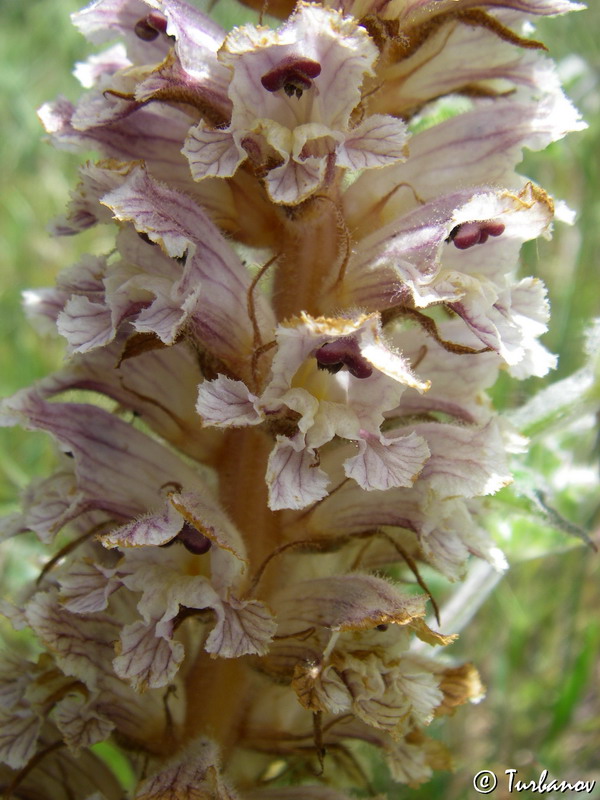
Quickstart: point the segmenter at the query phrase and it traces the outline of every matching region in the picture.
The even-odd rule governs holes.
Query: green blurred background
[[[475,661],[489,692],[479,706],[460,709],[454,718],[433,723],[432,734],[447,741],[455,757],[455,772],[441,774],[418,792],[398,786],[388,791],[391,798],[476,798],[471,777],[482,768],[496,770],[502,778],[493,798],[508,797],[502,775],[507,768],[517,768],[521,780],[537,779],[544,768],[560,780],[600,780],[600,556],[577,539],[548,529],[541,520],[523,510],[508,526],[502,505],[490,511],[490,522],[509,557],[512,570],[487,593],[493,579],[474,589],[471,601],[479,611],[448,653],[457,659]],[[62,361],[62,341],[39,335],[25,319],[19,297],[25,288],[51,285],[57,272],[86,252],[102,252],[111,245],[106,233],[93,231],[73,239],[52,239],[45,230],[49,221],[62,212],[82,156],[53,150],[44,140],[34,109],[61,92],[74,101],[81,92],[70,70],[90,51],[82,37],[70,26],[69,14],[81,5],[75,0],[1,0],[0,51],[2,108],[0,222],[0,396],[8,395],[55,369]],[[522,170],[578,212],[576,226],[558,225],[552,242],[535,242],[524,250],[522,275],[537,274],[548,284],[554,317],[544,343],[561,357],[558,369],[548,380],[557,381],[584,365],[583,341],[587,320],[600,314],[600,295],[596,254],[600,245],[600,4],[592,0],[590,10],[539,23],[539,34],[558,63],[568,91],[589,124],[589,129],[557,143],[543,153],[528,155]],[[549,504],[574,524],[583,526],[599,544],[596,423],[589,408],[533,441],[527,458],[515,465],[527,482],[532,474],[544,477]],[[45,437],[16,430],[0,430],[0,503],[4,514],[18,508],[18,494],[32,476],[48,474],[53,454]],[[33,571],[37,558],[34,542],[24,542],[15,559],[3,545],[0,566],[8,590]],[[494,391],[499,406],[510,410],[549,382],[533,378],[523,384],[503,379]],[[432,575],[429,580],[443,598],[450,590]],[[231,20],[231,6],[220,6],[215,11]],[[515,508],[514,494],[505,500],[507,510]],[[376,788],[387,789],[383,771]],[[591,796],[600,798],[598,786]]]

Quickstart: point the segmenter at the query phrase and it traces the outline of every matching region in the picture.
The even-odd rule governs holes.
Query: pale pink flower
[[[232,104],[231,124],[227,129],[211,130],[202,122],[191,131],[183,150],[196,180],[211,176],[230,177],[248,157],[255,168],[264,170],[267,191],[274,202],[292,205],[300,203],[322,185],[335,166],[356,170],[380,167],[405,158],[406,126],[393,116],[377,114],[351,125],[351,115],[360,103],[364,75],[371,75],[378,52],[365,30],[350,18],[312,4],[300,3],[292,16],[278,31],[248,25],[230,32],[219,52],[220,61],[233,71],[228,94]]]

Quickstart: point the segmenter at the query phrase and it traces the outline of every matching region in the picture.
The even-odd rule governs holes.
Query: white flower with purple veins
[[[389,115],[374,114],[357,123],[351,116],[361,101],[361,87],[364,77],[371,74],[379,52],[368,34],[354,19],[344,17],[337,11],[301,3],[285,25],[276,31],[250,25],[234,29],[227,37],[219,53],[221,62],[233,69],[229,93],[233,108],[230,127],[223,129],[212,129],[203,122],[191,130],[183,151],[189,160],[193,176],[197,180],[212,176],[231,177],[246,159],[265,179],[269,195],[275,203],[294,205],[303,201],[329,179],[335,166],[356,170],[384,166],[404,159],[407,135],[404,123]]]
[[[418,379],[412,372],[407,361],[390,349],[381,338],[381,326],[377,314],[337,319],[313,318],[303,314],[279,326],[276,335],[278,349],[272,364],[272,377],[261,397],[251,394],[244,384],[223,376],[200,386],[197,408],[205,424],[223,427],[257,424],[289,409],[297,419],[297,428],[291,436],[279,435],[269,461],[267,473],[271,509],[301,508],[327,495],[328,476],[318,467],[317,450],[337,436],[358,443],[358,454],[344,461],[345,476],[353,478],[365,491],[412,485],[430,454],[426,441],[417,435],[386,436],[380,429],[385,413],[396,407],[404,390],[409,387],[422,392],[429,388],[429,382]]]

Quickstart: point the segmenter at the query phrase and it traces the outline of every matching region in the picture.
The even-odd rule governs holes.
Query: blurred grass
[[[84,56],[87,43],[70,25],[69,13],[79,7],[77,0],[50,2],[46,0],[2,0],[2,23],[0,30],[1,95],[3,112],[3,134],[0,138],[0,158],[4,187],[0,197],[0,268],[2,279],[0,294],[0,389],[3,397],[47,374],[59,364],[64,349],[61,341],[41,337],[25,320],[21,308],[20,292],[25,288],[52,285],[58,271],[76,260],[92,243],[89,235],[77,240],[52,239],[45,230],[51,219],[61,213],[74,182],[81,156],[55,150],[42,140],[43,131],[35,112],[42,103],[61,92],[74,99],[79,95],[78,85],[71,73],[73,63]],[[30,474],[45,474],[53,460],[49,439],[40,434],[31,434],[15,429],[2,431],[0,442],[0,461],[3,479],[0,484],[0,507],[6,511],[14,501],[16,490],[27,484]]]
[[[389,796],[457,800],[474,796],[470,779],[479,770],[517,768],[521,779],[537,778],[544,767],[561,779],[599,779],[600,725],[599,679],[600,623],[600,558],[567,537],[545,535],[525,518],[512,524],[510,548],[516,562],[450,651],[450,656],[476,662],[489,689],[486,701],[433,725],[432,733],[447,742],[457,762],[454,774],[439,774],[423,790],[393,789]],[[1,91],[4,114],[0,151],[4,187],[0,199],[0,267],[3,281],[0,297],[0,395],[9,395],[58,367],[64,350],[61,341],[42,338],[27,324],[20,307],[20,293],[24,288],[51,285],[57,272],[90,250],[101,251],[106,243],[93,231],[75,239],[51,239],[46,232],[47,222],[62,211],[82,156],[55,151],[44,142],[34,109],[61,92],[74,100],[80,92],[71,67],[89,51],[83,38],[71,27],[68,15],[80,6],[79,0],[1,0],[3,24],[0,28]],[[579,213],[575,228],[558,224],[553,242],[539,242],[525,248],[522,274],[537,274],[548,284],[553,314],[546,345],[561,356],[555,380],[582,365],[582,340],[586,320],[600,312],[597,254],[600,250],[600,42],[600,4],[596,2],[585,12],[539,23],[539,32],[568,78],[567,89],[591,127],[556,144],[543,153],[528,155],[522,170]],[[15,506],[16,493],[34,475],[47,475],[52,461],[51,447],[44,437],[16,430],[0,430],[0,504],[4,512]],[[597,497],[592,486],[586,492],[566,489],[557,494],[558,509],[578,525],[597,524]],[[583,435],[574,430],[570,442],[572,454],[565,470],[565,482],[593,457],[593,430],[588,426]],[[538,378],[521,383],[504,379],[494,391],[498,403],[516,405],[544,384]],[[536,444],[530,458],[548,473],[565,455]],[[236,19],[231,2],[218,4],[217,15],[226,26]],[[516,561],[518,553],[530,553],[527,560]],[[244,9],[245,20],[255,16]],[[548,552],[539,556],[545,541]]]

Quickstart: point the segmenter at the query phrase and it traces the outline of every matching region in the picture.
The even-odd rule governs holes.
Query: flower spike
[[[51,553],[34,584],[1,609],[12,625],[36,636],[35,656],[4,655],[0,663],[0,781],[13,796],[121,800],[124,790],[93,752],[100,741],[119,749],[135,777],[132,800],[203,797],[213,800],[346,800],[350,783],[372,796],[368,747],[382,752],[394,781],[416,786],[451,764],[450,753],[425,733],[432,720],[483,694],[475,667],[439,657],[457,633],[426,622],[429,600],[439,622],[445,612],[422,565],[448,581],[461,581],[476,557],[503,571],[507,562],[484,525],[487,499],[512,481],[509,456],[524,443],[497,412],[488,392],[503,369],[516,378],[544,375],[556,362],[539,342],[550,315],[542,281],[516,275],[522,243],[551,233],[555,207],[550,195],[515,172],[524,148],[540,149],[582,125],[540,43],[528,37],[529,18],[577,9],[569,0],[335,0],[315,3],[272,0],[267,9],[285,19],[276,29],[248,23],[227,32],[185,0],[94,0],[72,19],[92,43],[109,46],[75,69],[86,91],[75,105],[62,97],[39,110],[44,127],[57,146],[98,151],[98,161],[85,163],[65,214],[52,225],[55,235],[71,235],[100,226],[115,235],[106,255],[88,255],[60,274],[54,287],[27,292],[27,315],[66,340],[68,361],[60,370],[1,403],[0,422],[49,434],[59,452],[55,472],[24,489],[22,511],[4,519],[3,540],[30,530]]]

